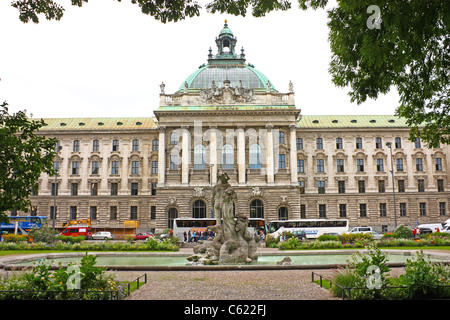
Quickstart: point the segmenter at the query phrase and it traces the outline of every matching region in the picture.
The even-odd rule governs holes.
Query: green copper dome
[[[226,19],[225,24],[219,35],[215,40],[218,51],[215,56],[209,48],[208,64],[200,66],[198,70],[191,74],[180,86],[178,91],[184,91],[186,85],[188,90],[198,90],[210,88],[214,85],[218,87],[223,87],[225,80],[229,80],[232,87],[243,87],[247,89],[262,90],[267,90],[267,85],[269,82],[271,91],[276,91],[274,86],[264,74],[257,70],[250,64],[245,63],[245,56],[243,47],[239,55],[235,53],[235,48],[237,40],[229,28]]]

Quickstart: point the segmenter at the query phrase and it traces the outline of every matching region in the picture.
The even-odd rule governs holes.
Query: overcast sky
[[[227,18],[229,27],[237,38],[237,49],[244,47],[247,60],[270,79],[278,91],[287,93],[290,80],[294,85],[296,106],[306,115],[393,114],[398,104],[398,97],[394,90],[388,95],[361,105],[349,102],[348,90],[335,87],[328,72],[331,55],[328,42],[327,13],[323,10],[304,12],[295,8],[285,12],[273,12],[262,18],[247,17],[202,13],[200,17],[192,18],[179,22],[164,24],[147,15],[141,13],[140,8],[126,0],[119,2],[112,0],[91,0],[81,8],[70,5],[70,0],[59,0],[66,10],[62,20],[49,22],[42,16],[39,24],[20,22],[17,9],[10,7],[11,0],[0,0],[0,7],[0,100],[9,102],[10,112],[26,109],[34,118],[83,117],[149,117],[159,107],[160,82],[166,83],[166,93],[174,93],[183,81],[202,64],[207,62],[208,48],[212,48],[216,54],[215,40]]]

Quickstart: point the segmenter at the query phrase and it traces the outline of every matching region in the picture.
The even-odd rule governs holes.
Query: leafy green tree
[[[31,205],[29,197],[35,187],[36,183],[42,172],[45,172],[52,175],[55,174],[53,167],[55,152],[56,139],[35,134],[44,124],[43,120],[38,121],[28,119],[24,111],[20,111],[11,115],[8,112],[7,104],[5,101],[0,107],[0,221],[9,222],[5,212],[12,209],[18,209],[27,212]]]

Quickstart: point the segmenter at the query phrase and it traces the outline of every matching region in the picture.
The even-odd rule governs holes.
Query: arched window
[[[222,169],[226,170],[229,169],[233,169],[234,161],[234,152],[233,147],[229,144],[227,144],[223,146],[222,151]]]
[[[173,229],[174,219],[178,217],[178,210],[175,208],[170,208],[168,212],[168,227],[169,229]]]
[[[194,147],[194,170],[198,170],[205,169],[205,147],[201,144],[199,144]]]
[[[278,210],[278,219],[281,220],[288,220],[288,208],[286,207],[280,207]]]
[[[260,147],[258,144],[254,144],[250,146],[249,153],[249,163],[250,169],[260,169],[261,167],[261,152]]]
[[[250,205],[250,218],[264,218],[264,207],[262,201],[258,199],[256,199],[252,201]]]
[[[206,218],[206,205],[204,201],[200,200],[196,200],[193,205],[192,208],[192,217],[195,218]]]

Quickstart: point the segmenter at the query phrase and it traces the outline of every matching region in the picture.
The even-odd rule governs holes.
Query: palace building
[[[236,51],[236,38],[226,23],[216,39],[217,53],[209,52],[207,62],[185,79],[175,93],[166,93],[162,83],[158,109],[151,115],[140,118],[96,118],[46,119],[40,134],[57,138],[61,147],[54,165],[60,169],[57,177],[41,174],[36,192],[31,198],[33,214],[55,218],[57,227],[70,220],[90,218],[94,229],[118,231],[126,221],[137,221],[139,230],[160,232],[171,227],[175,217],[211,217],[211,188],[216,183],[218,171],[227,172],[237,195],[235,210],[251,217],[260,217],[267,220],[306,218],[346,218],[352,226],[371,226],[378,231],[392,231],[395,223],[413,226],[418,222],[443,222],[448,219],[450,198],[449,159],[450,147],[428,148],[419,139],[415,142],[409,141],[409,128],[404,120],[392,115],[380,116],[304,115],[295,105],[293,84],[289,83],[288,92],[282,92],[261,72],[246,62],[244,50]]]

